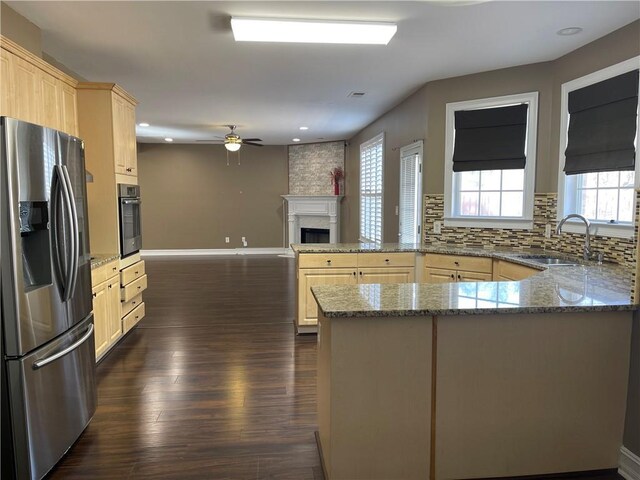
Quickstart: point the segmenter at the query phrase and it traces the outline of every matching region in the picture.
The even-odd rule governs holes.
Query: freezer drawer
[[[96,396],[93,321],[92,315],[77,326],[45,346],[26,356],[6,361],[10,391],[9,399],[17,479],[41,479],[58,461],[77,439],[89,423],[96,409]]]

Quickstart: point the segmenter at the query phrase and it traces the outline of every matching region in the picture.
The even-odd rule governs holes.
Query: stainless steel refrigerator
[[[52,468],[83,432],[93,415],[96,407],[95,366],[90,263],[83,141],[55,130],[0,116],[1,131],[0,136],[0,282],[2,323],[0,344],[2,361],[1,403],[2,411],[2,478],[40,479]]]

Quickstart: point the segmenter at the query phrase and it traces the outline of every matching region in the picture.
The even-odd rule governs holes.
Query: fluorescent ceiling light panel
[[[240,18],[231,18],[231,24],[234,35],[236,41],[303,43],[346,44],[373,44],[386,45],[396,33],[397,25],[391,23],[307,20],[278,19]]]

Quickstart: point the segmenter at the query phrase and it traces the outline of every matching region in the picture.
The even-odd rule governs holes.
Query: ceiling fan
[[[222,141],[224,145],[227,150],[233,152],[238,151],[243,144],[260,147],[264,145],[254,142],[262,142],[262,139],[256,138],[248,138],[244,139],[239,136],[235,131],[237,125],[226,125],[231,131],[224,136],[224,139],[218,140],[197,140],[200,142]]]

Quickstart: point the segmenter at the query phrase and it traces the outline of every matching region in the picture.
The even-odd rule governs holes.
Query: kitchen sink
[[[532,262],[547,266],[575,266],[580,264],[571,260],[560,258],[554,256],[542,255],[518,255],[518,258],[525,259]]]

